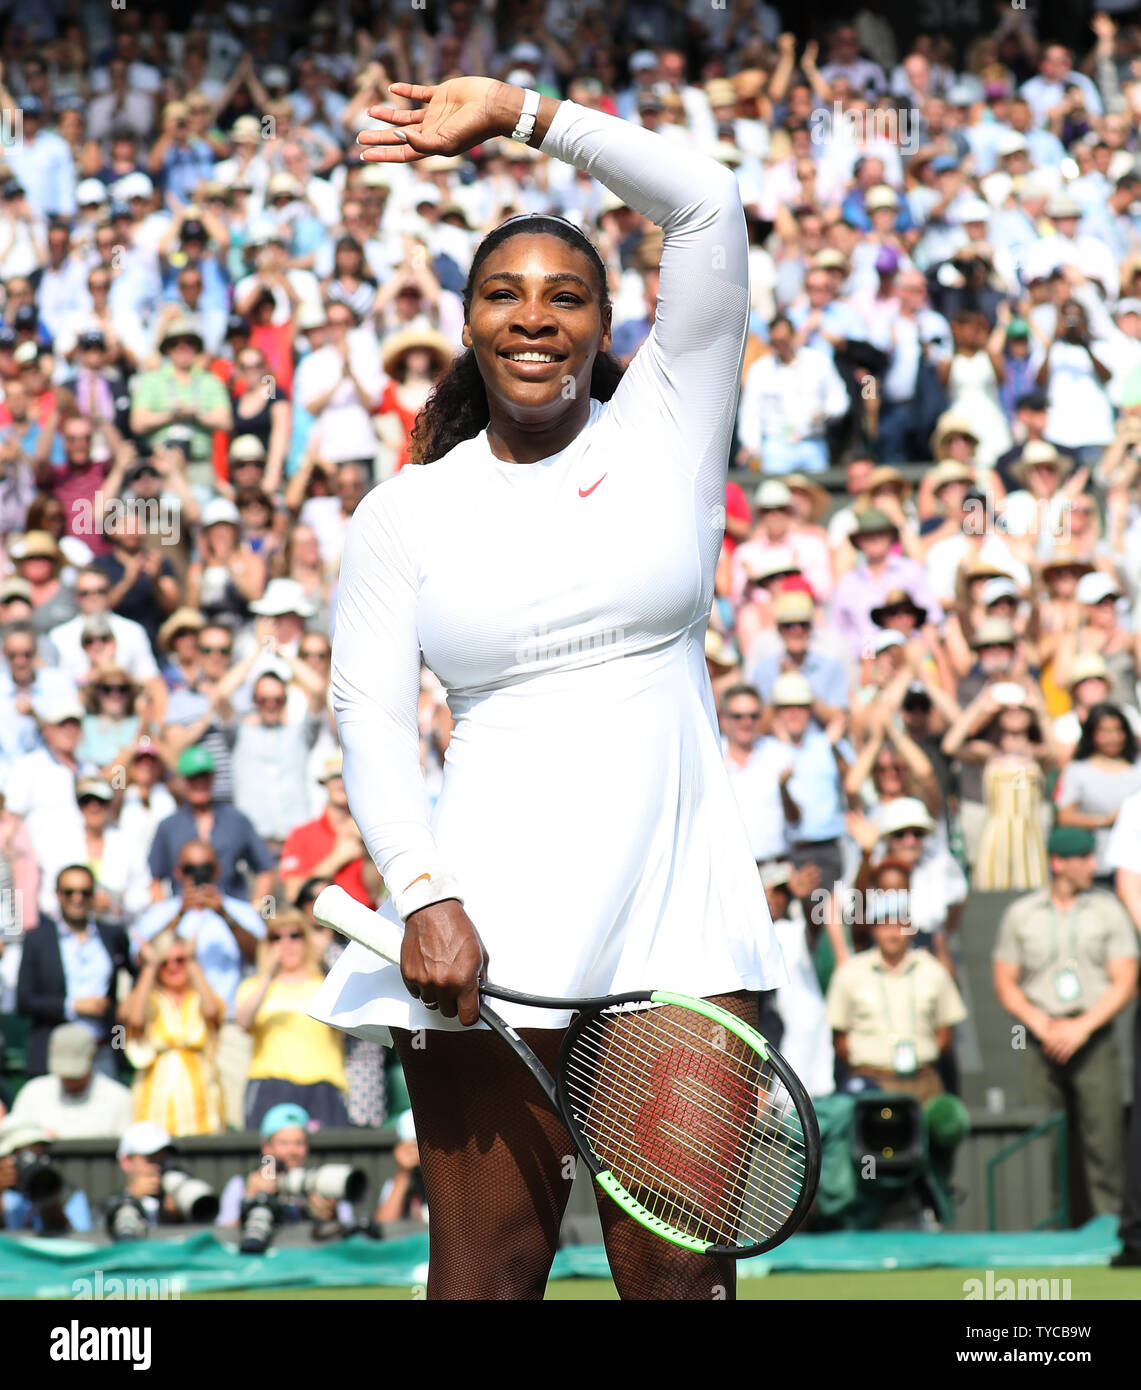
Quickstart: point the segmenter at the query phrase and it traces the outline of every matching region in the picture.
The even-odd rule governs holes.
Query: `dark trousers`
[[[1141,1005],[1135,1011],[1133,1039],[1134,1094],[1127,1142],[1125,1179],[1119,1236],[1124,1246],[1141,1254]]]

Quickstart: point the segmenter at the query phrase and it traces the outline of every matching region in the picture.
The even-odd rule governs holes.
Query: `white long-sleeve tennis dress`
[[[657,321],[607,404],[591,399],[587,424],[564,451],[527,465],[496,458],[483,431],[429,466],[406,468],[365,497],[350,523],[341,571],[331,678],[349,805],[370,854],[394,890],[439,871],[452,875],[489,954],[489,980],[531,994],[576,997],[666,987],[697,996],[777,987],[786,977],[748,837],[724,768],[703,645],[725,520],[724,489],[748,315],[747,236],[735,179],[726,169],[616,118],[563,101],[541,149],[589,172],[664,230]],[[460,1027],[409,998],[397,969],[352,943],[329,974],[312,1009],[315,1016],[358,1036],[388,1040],[387,1029]],[[438,802],[431,812],[419,762],[417,715],[421,656],[445,686],[455,722]],[[495,1004],[514,1027],[563,1027],[569,1015]]]

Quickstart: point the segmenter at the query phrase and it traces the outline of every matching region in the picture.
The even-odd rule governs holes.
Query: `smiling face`
[[[533,233],[514,235],[490,252],[476,272],[470,307],[463,332],[463,345],[473,347],[493,413],[497,407],[511,419],[527,425],[552,424],[567,411],[567,381],[573,381],[573,399],[587,401],[595,356],[610,347],[610,309],[602,307],[602,290],[590,257],[554,235]]]

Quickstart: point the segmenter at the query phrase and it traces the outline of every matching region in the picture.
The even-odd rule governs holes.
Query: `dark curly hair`
[[[411,436],[409,463],[426,465],[442,457],[460,443],[479,434],[490,422],[486,389],[472,347],[458,355],[443,374],[417,416]],[[547,213],[510,218],[487,235],[477,248],[462,294],[466,320],[470,312],[473,290],[478,270],[487,257],[511,236],[540,233],[554,235],[577,250],[586,252],[593,262],[603,313],[610,305],[606,269],[594,245],[571,222]],[[594,360],[590,385],[590,397],[606,402],[613,396],[624,370],[611,352],[599,352]]]

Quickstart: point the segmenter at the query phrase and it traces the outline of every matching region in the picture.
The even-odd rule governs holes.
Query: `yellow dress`
[[[138,1072],[133,1087],[135,1120],[149,1120],[158,1123],[173,1136],[216,1133],[225,1129],[220,1085],[213,1057],[214,1037],[204,1018],[200,996],[192,989],[185,991],[179,1000],[163,989],[154,989],[151,1000],[153,1013],[144,1036],[128,1043],[125,1055]]]
[[[1020,891],[1041,888],[1048,880],[1048,864],[1045,841],[1039,815],[1043,794],[1043,771],[1037,762],[993,758],[984,766],[983,792],[988,815],[980,838],[971,886],[982,891]]]

